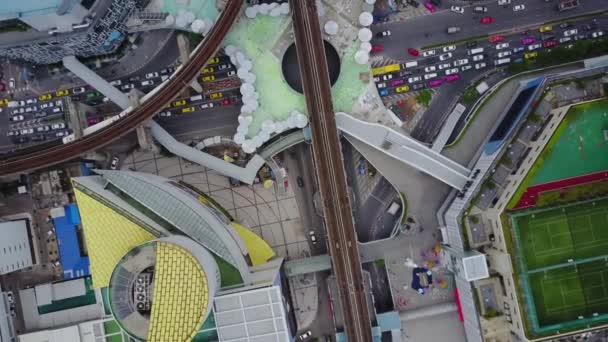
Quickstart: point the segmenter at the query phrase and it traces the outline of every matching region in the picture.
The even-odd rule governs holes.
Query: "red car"
[[[495,43],[500,42],[504,40],[504,36],[500,35],[494,35],[489,38],[489,42],[491,43]]]
[[[433,4],[428,1],[426,3],[425,1],[424,7],[428,9],[431,13],[434,13],[438,10],[437,9]]]
[[[376,46],[372,46],[371,52],[374,53],[380,52],[384,50],[384,46],[382,45],[374,45]]]
[[[490,16],[485,16],[487,17],[482,17],[480,21],[481,24],[490,24],[494,22],[495,21],[494,17]]]
[[[552,40],[546,41],[543,43],[543,47],[546,48],[548,48],[553,47],[557,45],[557,41],[554,39]]]
[[[418,57],[419,55],[419,51],[416,49],[412,48],[408,48],[407,50],[408,54],[413,55],[411,56]]]
[[[87,120],[89,125],[93,125],[98,123],[102,121],[103,118],[101,117],[89,117]]]
[[[232,100],[230,99],[225,99],[221,101],[221,105],[230,105],[232,104]]]

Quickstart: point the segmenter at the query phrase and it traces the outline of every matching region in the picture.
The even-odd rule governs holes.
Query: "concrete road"
[[[529,0],[525,1],[513,1],[513,5],[523,3],[526,7],[525,11],[514,12],[511,5],[504,7],[500,6],[494,1],[485,4],[489,10],[485,13],[472,13],[472,6],[465,6],[465,14],[452,13],[446,5],[434,15],[417,17],[406,21],[389,23],[371,26],[374,34],[381,31],[390,30],[392,36],[374,42],[385,46],[384,55],[397,60],[403,60],[406,56],[408,47],[419,48],[432,45],[444,43],[481,35],[487,35],[499,32],[510,31],[515,33],[524,31],[526,26],[540,25],[545,22],[576,16],[604,9],[608,9],[608,5],[605,0],[583,0],[578,8],[562,12],[558,12],[556,8],[556,1],[546,2],[539,0]],[[487,25],[480,24],[479,19],[484,16],[492,16],[496,19],[494,23]],[[447,27],[461,27],[461,32],[447,35]]]

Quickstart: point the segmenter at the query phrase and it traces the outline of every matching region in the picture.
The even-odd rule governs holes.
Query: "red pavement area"
[[[543,192],[553,191],[558,189],[562,189],[579,185],[608,179],[608,171],[600,171],[602,172],[593,173],[559,180],[536,185],[528,187],[517,204],[512,210],[512,211],[530,208],[535,206],[540,194]]]

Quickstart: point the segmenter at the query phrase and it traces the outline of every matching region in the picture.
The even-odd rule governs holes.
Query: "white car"
[[[116,86],[118,86],[122,84],[122,81],[120,80],[113,80],[115,81],[111,81],[110,84]]]
[[[564,31],[564,37],[568,37],[574,35],[575,35],[579,32],[578,31],[577,29],[570,29],[572,30],[568,30]]]
[[[541,48],[542,45],[540,43],[536,43],[534,44],[528,45],[527,49],[529,50],[527,51],[533,51],[538,49]]]
[[[152,80],[145,80],[147,81],[142,81],[141,84],[142,87],[146,86],[150,86],[154,85],[154,81]]]
[[[85,92],[87,90],[83,87],[78,87],[80,88],[75,88],[72,90],[73,94],[80,94]]]
[[[393,77],[393,75],[391,74],[385,74],[382,76],[382,80],[385,81],[391,80]]]
[[[376,83],[380,82],[380,77],[378,76],[373,78],[375,84]]]
[[[24,120],[24,116],[22,115],[16,115],[12,117],[11,116],[11,121],[22,121]]]
[[[450,68],[451,64],[450,66],[450,63],[443,63],[445,64],[441,64],[438,66],[439,70],[441,70],[445,69]]]
[[[56,107],[52,109],[53,114],[54,113],[58,113],[62,111],[62,108],[60,107]]]
[[[431,74],[426,74],[424,75],[424,79],[427,80],[434,78],[436,78],[438,76],[437,73],[429,73]]]
[[[602,31],[596,31],[598,32],[593,32],[591,35],[592,38],[598,38],[603,36],[604,34],[604,32]]]
[[[497,44],[495,48],[497,49],[495,50],[500,50],[502,49],[509,48],[509,46],[510,46],[508,42],[505,43]]]
[[[507,5],[511,3],[511,0],[498,0],[498,5],[500,6]]]
[[[145,75],[146,79],[149,79],[159,77],[159,73],[157,72],[151,72],[153,73],[149,73]]]
[[[236,73],[236,71],[228,71],[226,75],[227,77],[234,76]]]
[[[163,117],[169,117],[173,114],[169,111],[165,111],[158,114],[160,115],[158,116]]]
[[[36,128],[36,132],[45,132],[50,130],[50,128],[47,124],[46,126],[40,126]]]
[[[478,54],[480,55],[474,55],[472,58],[473,62],[474,60],[475,62],[480,61],[484,59],[484,55],[482,54]]]
[[[436,50],[427,50],[422,52],[422,56],[425,57],[434,56],[436,52],[434,51]]]
[[[455,45],[451,45],[443,47],[443,52],[448,52],[453,51],[457,48],[456,47]]]
[[[206,103],[204,103],[199,107],[202,109],[209,109],[214,107],[214,103],[210,102]]]
[[[445,70],[445,75],[449,75],[456,74],[460,71],[459,70],[458,68],[451,68],[453,69],[449,69]]]
[[[439,56],[440,61],[444,61],[448,59],[452,58],[452,53],[448,52],[448,53],[443,54]]]
[[[31,107],[27,107],[25,110],[26,114],[27,113],[33,112],[38,110],[37,106],[33,106]]]
[[[413,83],[421,81],[423,79],[419,76],[416,76],[408,78],[408,83],[412,84]]]
[[[33,104],[37,103],[37,99],[35,98],[31,98],[26,100],[26,104]]]
[[[462,66],[460,70],[463,72],[468,70],[472,69],[472,66],[470,65],[466,65]]]
[[[40,109],[44,109],[53,107],[55,105],[51,102],[47,102],[43,103],[40,107]]]
[[[60,129],[64,129],[65,127],[65,123],[56,123],[51,125],[51,129],[56,130]]]
[[[112,160],[110,165],[110,169],[112,170],[116,170],[118,166],[119,161],[119,157],[115,156]]]
[[[436,67],[434,66],[427,66],[429,67],[425,67],[424,71],[427,73],[436,71]]]
[[[498,58],[503,58],[511,55],[511,51],[507,50],[508,51],[503,51],[497,54]]]
[[[453,12],[461,14],[465,13],[464,12],[464,8],[459,6],[451,6],[450,10]]]
[[[518,4],[520,5],[516,5],[513,7],[513,11],[516,12],[525,10],[525,5],[523,4]]]
[[[56,132],[55,136],[58,137],[62,137],[68,135],[68,132],[66,131],[59,131],[61,132]]]
[[[464,65],[469,63],[468,59],[464,58],[466,59],[460,59],[453,62],[453,66],[456,67]]]
[[[317,240],[314,230],[310,230],[309,233],[310,239],[313,245],[315,245],[317,242]]]
[[[32,128],[28,128],[30,129],[24,129],[20,130],[20,134],[23,135],[27,135],[32,134],[34,133],[34,129]]]
[[[377,86],[378,89],[386,88],[386,83],[382,82],[384,83],[378,83]]]
[[[299,335],[299,339],[300,341],[304,341],[311,337],[312,335],[311,331],[309,330]]]
[[[475,69],[478,70],[486,67],[486,63],[482,62],[483,63],[479,63],[475,64]]]
[[[563,37],[559,39],[559,43],[562,44],[570,41],[573,39],[570,37]]]

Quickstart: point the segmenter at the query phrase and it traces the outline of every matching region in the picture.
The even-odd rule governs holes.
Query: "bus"
[[[399,64],[392,64],[384,66],[373,68],[371,73],[375,76],[377,75],[389,73],[399,71],[401,68]]]

